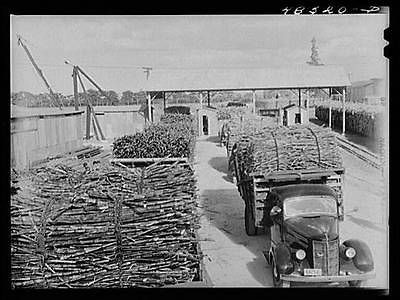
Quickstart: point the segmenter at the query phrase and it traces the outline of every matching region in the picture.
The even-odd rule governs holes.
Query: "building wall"
[[[385,85],[385,81],[380,79],[372,79],[372,83],[367,85],[352,87],[349,88],[349,100],[353,102],[358,102],[375,103],[379,103],[381,98],[385,97],[386,89]]]
[[[11,167],[18,169],[30,168],[36,162],[54,156],[79,149],[82,145],[83,141],[83,134],[82,125],[83,111],[48,115],[41,115],[14,117],[11,118],[10,145]]]
[[[208,109],[198,109],[196,113],[197,122],[198,124],[199,136],[203,136],[203,115],[206,115],[208,118],[208,135],[210,136],[214,136],[218,135],[220,128],[221,124],[218,120],[216,111],[215,111]]]
[[[291,126],[296,124],[295,121],[295,117],[296,115],[299,111],[298,107],[292,107],[294,108],[287,109],[287,126]],[[308,112],[306,109],[302,108],[301,111],[301,124],[307,124],[309,123],[309,119]]]
[[[124,135],[131,134],[138,132],[143,130],[145,126],[145,118],[136,111],[118,111],[114,112],[110,111],[104,112],[96,112],[97,117],[104,135],[105,135],[106,139],[114,139]],[[91,135],[95,136],[94,135],[94,131],[91,123]]]

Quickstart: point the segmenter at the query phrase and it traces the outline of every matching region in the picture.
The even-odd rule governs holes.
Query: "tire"
[[[244,215],[245,221],[245,228],[247,235],[252,236],[256,235],[257,233],[257,227],[255,226],[255,222],[253,214],[248,205],[246,205],[245,208],[245,217]]]
[[[358,280],[359,281],[350,281],[348,282],[350,287],[361,287],[362,281]]]
[[[272,272],[273,282],[274,287],[283,287],[283,282],[280,278],[280,275],[276,267],[276,265],[274,257],[272,257],[272,264],[271,268]]]

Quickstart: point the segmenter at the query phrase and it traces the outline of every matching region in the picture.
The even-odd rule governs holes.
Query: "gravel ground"
[[[269,247],[269,238],[267,233],[251,237],[246,235],[244,227],[244,204],[235,186],[227,176],[226,148],[219,146],[218,137],[200,137],[197,143],[196,150],[196,170],[198,179],[200,198],[201,227],[199,231],[201,249],[205,255],[204,263],[208,285],[220,287],[272,287],[271,269],[264,259],[262,251]],[[345,221],[341,223],[341,240],[356,238],[366,241],[372,250],[375,261],[376,278],[365,282],[364,287],[381,288],[388,288],[388,231],[384,188],[380,172],[362,161],[347,153],[343,152],[343,159],[346,170],[345,181]]]

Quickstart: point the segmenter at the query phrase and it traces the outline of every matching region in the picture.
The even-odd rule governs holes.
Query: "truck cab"
[[[368,246],[362,241],[353,239],[340,242],[339,227],[340,204],[334,190],[326,184],[292,184],[272,188],[265,200],[265,212],[263,222],[265,226],[270,228],[271,244],[269,251],[265,254],[267,260],[271,265],[274,286],[281,287],[290,286],[291,282],[313,283],[320,282],[328,282],[333,283],[346,282],[351,286],[360,286],[363,280],[375,277],[373,271],[374,267],[372,254]]]

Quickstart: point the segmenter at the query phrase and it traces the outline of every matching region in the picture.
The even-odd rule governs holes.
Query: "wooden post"
[[[346,93],[346,87],[343,88],[342,97],[342,135],[346,134],[345,133],[345,109]]]
[[[203,101],[203,95],[201,91],[200,93],[200,109],[202,109]]]
[[[252,92],[253,109],[253,114],[256,115],[256,92],[254,89]]]
[[[329,109],[328,124],[329,128],[332,128],[332,114],[331,101],[332,91],[330,87],[329,89],[329,100],[328,98],[329,104]]]
[[[149,122],[152,122],[151,117],[151,96],[149,92],[148,93],[147,100],[148,114],[148,118]]]
[[[163,92],[163,110],[165,115],[166,103],[166,97],[165,93],[167,92]]]
[[[77,70],[75,66],[73,68],[73,81],[74,95],[74,99],[75,111],[77,111],[79,110],[78,99],[78,92],[77,75]]]
[[[207,91],[207,97],[208,103],[208,107],[210,107],[210,93],[211,92]]]
[[[301,89],[298,89],[298,98],[299,104],[298,102],[299,109],[298,107],[299,119],[299,124],[303,123],[302,122],[301,113]]]

